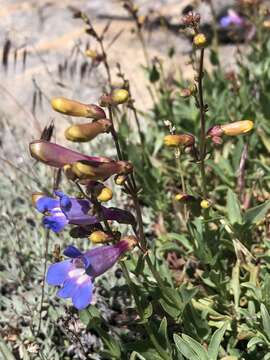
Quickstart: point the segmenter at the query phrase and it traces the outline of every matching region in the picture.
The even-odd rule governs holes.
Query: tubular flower
[[[193,135],[187,134],[176,134],[172,135],[166,135],[164,138],[164,145],[170,147],[175,147],[182,146],[187,147],[185,146],[190,146],[194,145],[195,140]]]
[[[214,142],[216,143],[220,143],[222,139],[220,139],[222,135],[232,136],[236,136],[248,133],[249,132],[253,129],[254,125],[253,121],[249,120],[241,120],[243,121],[239,121],[226,124],[222,125],[216,125],[209,129],[207,133],[207,137],[211,137]]]
[[[60,286],[60,288],[57,293],[57,296],[65,299],[71,297],[74,307],[80,310],[84,309],[91,303],[93,290],[93,282],[97,276],[101,275],[113,266],[118,260],[122,254],[132,249],[136,244],[136,237],[126,237],[114,245],[96,247],[84,253],[83,253],[75,247],[71,245],[65,249],[64,253],[69,259],[50,265],[47,273],[46,280],[49,285]]]
[[[106,115],[103,109],[96,105],[92,104],[84,104],[74,100],[69,99],[62,97],[56,97],[51,99],[51,105],[54,110],[63,114],[78,117],[92,118],[98,120],[106,117]]]
[[[101,119],[91,123],[83,124],[73,125],[69,127],[65,130],[65,135],[66,139],[75,142],[85,142],[89,141],[93,139],[98,135],[102,133],[107,133],[110,131],[112,124],[110,120],[105,119]]]
[[[101,206],[102,214],[91,214],[91,210],[93,210],[93,204],[88,200],[69,197],[60,191],[55,191],[55,195],[59,198],[54,198],[43,195],[42,197],[40,193],[32,195],[32,200],[37,210],[45,215],[43,218],[43,225],[47,228],[52,230],[55,232],[60,232],[66,225],[70,224],[83,226],[97,224],[104,220],[114,220],[120,223],[135,225],[136,223],[134,216],[130,212],[120,209],[112,207],[108,208]]]
[[[74,177],[80,180],[93,180],[91,181],[101,180],[103,181],[115,174],[126,174],[130,173],[133,169],[132,163],[125,161],[117,161],[105,162],[101,163],[88,161],[79,161],[74,163],[73,163],[69,169],[69,175]]]
[[[100,106],[115,106],[127,102],[129,98],[129,92],[125,89],[114,89],[111,94],[101,96],[99,103],[100,103]]]
[[[58,168],[62,168],[67,164],[71,164],[75,162],[82,161],[87,161],[95,165],[100,164],[105,162],[107,163],[114,162],[112,159],[104,157],[96,157],[88,156],[78,152],[69,149],[51,142],[44,140],[36,140],[31,142],[29,146],[31,156],[37,160],[47,165]]]

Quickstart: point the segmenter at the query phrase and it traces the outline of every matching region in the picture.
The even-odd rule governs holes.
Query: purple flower
[[[61,191],[55,191],[55,195],[57,195],[59,199],[45,196],[40,196],[34,201],[36,209],[45,215],[43,219],[43,225],[47,228],[52,230],[55,232],[60,232],[67,224],[71,224],[83,226],[100,223],[103,219],[110,220],[114,220],[120,223],[135,225],[135,218],[130,212],[116,208],[107,208],[101,205],[102,212],[101,216],[91,214],[91,209],[93,208],[93,204],[88,200],[69,197]]]
[[[229,9],[227,15],[228,13],[228,15],[221,18],[219,22],[221,27],[225,27],[224,28],[228,27],[232,25],[238,26],[242,26],[244,22],[243,18],[240,16],[239,16],[237,12],[232,9]]]
[[[49,285],[61,286],[57,293],[58,296],[62,298],[71,298],[74,306],[79,310],[86,308],[91,303],[93,290],[93,283],[95,278],[105,272],[114,265],[122,254],[130,249],[135,245],[136,241],[134,237],[126,237],[114,245],[96,247],[82,254],[82,252],[72,245],[67,247],[64,252],[65,255],[71,259],[66,260],[50,265],[48,270],[46,280]]]

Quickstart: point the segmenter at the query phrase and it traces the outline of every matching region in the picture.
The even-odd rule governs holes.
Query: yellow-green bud
[[[112,199],[113,195],[113,193],[111,189],[107,187],[103,187],[97,197],[97,200],[101,202],[106,202]]]
[[[201,208],[206,209],[207,209],[211,206],[211,202],[207,200],[203,199],[200,203]]]
[[[101,119],[106,117],[106,115],[104,111],[99,106],[92,104],[84,104],[74,100],[69,99],[62,97],[55,97],[57,98],[52,98],[51,103],[52,108],[56,111],[66,115],[74,116],[79,117],[83,117],[96,119]]]
[[[205,46],[207,42],[206,36],[202,33],[201,33],[194,35],[193,41],[194,45],[199,48],[205,47]]]

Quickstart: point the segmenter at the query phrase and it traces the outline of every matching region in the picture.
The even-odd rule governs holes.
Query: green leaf
[[[178,335],[176,334],[173,335],[174,341],[179,352],[183,355],[188,359],[193,360],[201,360],[196,354],[193,349],[192,346],[187,343]]]
[[[228,325],[228,322],[225,322],[223,326],[215,331],[211,339],[208,350],[208,354],[210,359],[213,360],[217,360],[220,347],[220,345],[222,340]]]
[[[248,224],[252,224],[256,225],[256,224],[264,219],[266,215],[270,208],[270,199],[262,204],[252,208],[248,209],[244,214],[244,222]]]
[[[130,356],[129,360],[135,360],[137,359],[142,360],[146,360],[145,357],[144,357],[137,352],[135,351],[133,351]]]
[[[167,320],[164,316],[160,324],[158,331],[158,339],[160,343],[161,346],[165,349],[167,349],[169,344],[167,332]]]
[[[240,294],[240,281],[239,283],[240,269],[239,263],[238,260],[233,268],[232,273],[231,283],[230,281],[231,288],[234,296],[235,307],[238,308],[239,304]]]
[[[154,64],[152,67],[151,71],[150,69],[149,78],[150,82],[153,83],[157,82],[160,78],[160,75],[158,70],[157,69],[156,65]]]
[[[239,202],[236,194],[230,189],[228,189],[227,196],[227,207],[228,217],[229,221],[232,225],[236,223],[241,224],[242,224],[243,221],[241,211]]]
[[[208,360],[208,355],[206,349],[198,342],[194,339],[187,335],[183,334],[182,336],[183,340],[191,346],[196,354],[197,354],[200,360]]]
[[[259,337],[255,337],[257,336],[253,337],[254,338],[250,339],[247,345],[247,349],[249,349],[258,344],[260,344],[264,342],[263,339],[262,339]]]
[[[262,319],[263,327],[265,334],[270,341],[270,316],[268,311],[265,305],[263,304],[261,304],[261,307],[260,307]]]

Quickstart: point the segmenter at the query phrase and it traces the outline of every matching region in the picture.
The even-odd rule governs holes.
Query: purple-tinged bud
[[[207,131],[207,137],[221,137],[223,135],[223,131],[221,127],[221,125],[216,125],[212,127]]]
[[[102,133],[107,133],[111,130],[112,125],[111,121],[107,119],[101,119],[91,123],[74,125],[71,126],[66,129],[65,134],[66,139],[75,142],[85,142],[89,141],[93,139],[98,135]]]
[[[86,161],[91,162],[95,164],[107,162],[108,163],[112,162],[112,160],[108,158],[104,157],[91,157],[74,151],[53,143],[43,140],[35,140],[29,144],[30,153],[32,157],[41,162],[53,167],[60,168],[64,167],[67,164],[71,164],[75,162],[82,161]]]
[[[56,97],[51,100],[51,105],[54,110],[63,114],[78,117],[92,118],[97,120],[99,119],[106,118],[106,115],[103,109],[102,110],[99,106],[92,104],[84,104],[74,100],[69,99],[62,97]]]
[[[222,125],[216,125],[211,128],[207,131],[207,137],[211,137],[213,140],[219,138],[223,135],[232,136],[236,136],[248,133],[249,132],[253,129],[254,125],[253,121],[249,120],[241,120],[243,121],[239,121],[226,124]]]
[[[86,161],[79,161],[71,164],[71,169],[72,173],[76,175],[77,179],[82,180],[95,180],[93,181],[101,180],[103,181],[115,174],[126,174],[130,173],[133,169],[133,165],[129,162],[125,161],[113,161],[105,163],[101,163],[93,164]]]

